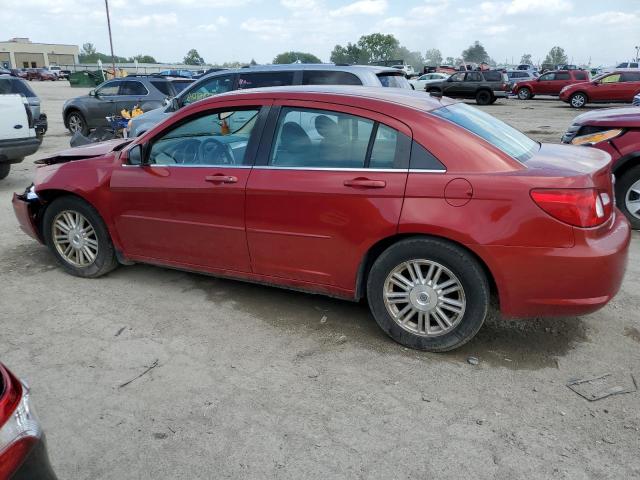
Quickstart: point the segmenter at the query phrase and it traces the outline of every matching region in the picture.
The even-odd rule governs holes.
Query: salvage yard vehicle
[[[41,145],[41,138],[36,133],[34,121],[27,98],[19,94],[5,94],[0,96],[0,139],[0,180],[6,178],[10,172],[11,164],[21,163],[25,157],[36,152]]]
[[[590,79],[588,72],[581,70],[561,70],[555,71],[547,72],[540,76],[529,80],[519,81],[513,86],[512,91],[521,100],[528,100],[533,98],[537,95],[551,95],[558,96],[563,88],[574,83],[586,82]]]
[[[613,159],[613,173],[616,179],[615,188],[615,194],[617,206],[626,216],[634,229],[640,229],[640,110],[636,107],[625,107],[623,108],[611,108],[593,111],[577,116],[562,138],[563,143],[592,146],[608,153]]]
[[[290,64],[286,65],[270,65],[236,69],[222,70],[203,77],[172,100],[165,107],[150,111],[132,120],[129,127],[129,136],[134,137],[142,134],[184,106],[207,97],[238,89],[295,85],[350,85],[401,88],[411,88],[403,73],[397,69],[388,67],[320,64]]]
[[[48,128],[47,114],[41,113],[41,104],[40,100],[28,83],[20,78],[4,75],[0,75],[0,95],[11,94],[18,94],[24,96],[27,100],[31,111],[31,115],[34,120],[34,127],[38,136],[43,136],[46,132]]]
[[[0,362],[0,480],[56,480],[56,476],[51,467],[46,447],[45,437],[37,417],[34,412],[29,387],[18,379]]]
[[[226,93],[188,105],[140,137],[76,148],[39,160],[34,183],[12,200],[21,229],[44,244],[67,273],[85,278],[101,277],[120,265],[142,262],[313,292],[357,301],[365,297],[376,322],[391,338],[408,347],[443,352],[463,345],[475,335],[492,309],[492,296],[505,316],[580,315],[598,310],[614,297],[623,279],[630,239],[629,222],[614,208],[610,156],[596,149],[537,143],[501,121],[468,105],[406,89],[319,86],[269,88]]]
[[[441,94],[448,97],[455,98],[475,99],[478,105],[488,105],[493,103],[499,98],[507,98],[509,89],[509,82],[506,74],[497,70],[489,70],[487,71],[472,71],[455,73],[445,80],[438,82],[432,82],[425,86],[427,92]]]
[[[560,99],[574,108],[582,108],[588,103],[631,103],[635,95],[640,94],[640,71],[637,69],[629,70],[618,70],[612,73],[605,74],[595,78],[589,82],[582,82],[564,87],[560,92]]]
[[[166,99],[174,96],[184,88],[185,82],[191,84],[192,80],[181,78],[170,78],[159,76],[130,76],[110,80],[103,83],[87,95],[76,97],[65,102],[63,106],[63,118],[65,127],[73,134],[79,132],[86,137],[92,128],[109,126],[106,117],[116,115],[123,110],[132,110],[136,105],[146,111],[161,107]]]
[[[437,81],[445,80],[451,75],[437,72],[431,72],[433,73],[428,73],[416,78],[409,80],[410,85],[412,85],[415,90],[419,90],[424,91],[426,86],[430,83]]]

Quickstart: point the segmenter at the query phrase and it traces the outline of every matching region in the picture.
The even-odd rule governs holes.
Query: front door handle
[[[386,188],[386,182],[381,180],[371,180],[367,178],[361,177],[353,179],[344,181],[344,186],[355,188]]]
[[[229,184],[236,183],[238,182],[238,178],[234,176],[219,174],[215,174],[213,175],[209,175],[205,177],[205,181],[215,183],[225,183]]]

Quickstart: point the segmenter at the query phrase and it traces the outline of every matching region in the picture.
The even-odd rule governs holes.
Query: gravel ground
[[[630,384],[632,373],[640,381],[640,234],[633,236],[627,275],[620,294],[605,309],[586,317],[549,320],[493,320],[462,350],[442,355],[405,350],[380,332],[364,305],[143,265],[120,268],[104,278],[86,281],[62,273],[44,247],[20,233],[9,202],[13,191],[21,191],[32,181],[34,159],[69,145],[61,119],[62,101],[88,90],[70,88],[67,83],[32,83],[49,117],[50,127],[40,152],[15,168],[0,185],[0,358],[33,386],[33,396],[48,437],[51,460],[61,479],[330,478],[396,479],[407,478],[528,478],[615,479],[640,478],[640,391],[589,402],[566,387],[568,380],[611,373],[614,381]],[[526,101],[502,100],[484,109],[543,141],[557,141],[576,112],[554,99]],[[468,356],[478,357],[478,365],[468,364]],[[121,385],[154,367],[128,385]]]

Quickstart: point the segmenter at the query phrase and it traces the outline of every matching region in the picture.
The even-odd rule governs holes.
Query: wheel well
[[[492,90],[486,87],[481,87],[476,90],[475,94],[476,98],[480,93],[487,93],[491,96],[489,97],[493,97],[493,93]]]
[[[589,96],[588,95],[585,91],[580,91],[580,90],[572,93],[569,98],[570,98],[579,93],[584,95],[585,96],[587,100],[589,100]]]
[[[41,200],[39,206],[35,212],[36,220],[36,225],[39,231],[41,238],[42,236],[42,223],[45,211],[48,206],[56,199],[63,196],[72,196],[80,199],[88,203],[84,198],[78,195],[68,191],[62,190],[51,189],[49,190],[38,191],[38,196]]]
[[[84,119],[84,117],[82,113],[79,108],[75,107],[69,107],[64,113],[63,122],[64,120],[64,125],[67,129],[68,127],[68,117],[70,113],[75,112],[79,113]]]
[[[495,301],[498,302],[498,291],[496,283],[492,273],[485,262],[479,256],[462,244],[440,236],[417,233],[407,233],[403,234],[399,234],[383,239],[371,246],[364,256],[358,271],[356,285],[356,300],[360,300],[366,296],[366,285],[369,273],[374,262],[386,249],[398,242],[405,239],[418,237],[425,238],[432,238],[451,243],[461,248],[478,261],[486,275],[489,282],[491,296],[495,297]]]
[[[634,152],[619,159],[613,169],[613,173],[617,179],[626,173],[627,171],[635,166],[640,164],[640,152]]]

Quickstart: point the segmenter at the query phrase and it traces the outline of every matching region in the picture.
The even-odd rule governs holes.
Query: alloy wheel
[[[574,107],[579,108],[583,106],[586,102],[586,98],[581,94],[575,94],[571,99],[571,105]]]
[[[455,329],[462,319],[466,308],[466,299],[463,287],[456,275],[444,266],[436,262],[424,259],[417,259],[401,263],[389,273],[385,280],[383,296],[385,306],[392,319],[403,329],[413,334],[426,337],[433,337],[443,335]]]
[[[94,263],[98,255],[98,250],[99,246],[96,231],[89,221],[81,214],[76,211],[66,210],[59,213],[54,219],[52,225],[52,240],[57,251],[63,259],[72,265],[78,267],[87,267]]]
[[[71,114],[68,119],[68,122],[69,130],[73,132],[74,133],[81,131],[82,131],[83,125],[82,119],[76,114]]]
[[[640,219],[640,179],[639,179],[631,185],[627,191],[625,195],[625,205],[628,212],[634,217]]]

